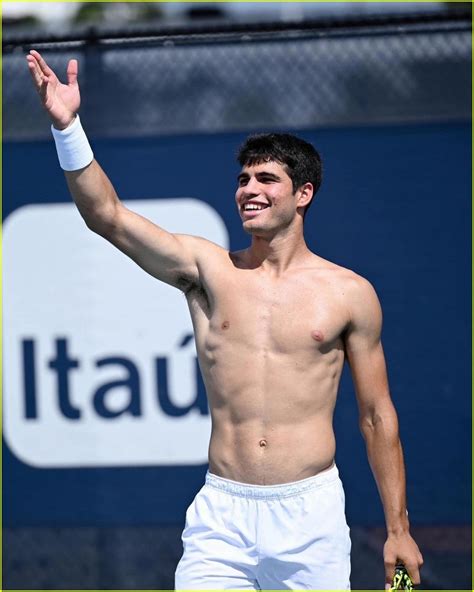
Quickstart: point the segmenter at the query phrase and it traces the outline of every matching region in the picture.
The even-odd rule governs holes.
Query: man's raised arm
[[[387,540],[384,547],[384,557],[386,581],[386,587],[390,587],[397,562],[404,563],[415,585],[420,583],[419,569],[423,562],[421,554],[409,531],[409,525],[406,507],[406,494],[404,460],[399,435],[397,415],[390,397],[385,361],[381,341],[382,313],[376,293],[368,281],[356,276],[348,292],[351,304],[351,321],[346,335],[345,346],[357,396],[361,430],[366,442],[368,457],[383,504],[387,529]]]
[[[213,244],[196,237],[171,234],[139,215],[128,210],[120,201],[112,184],[94,157],[77,114],[80,106],[80,93],[77,79],[78,73],[78,60],[70,60],[67,69],[67,84],[62,84],[38,51],[32,50],[26,58],[33,81],[43,104],[51,119],[60,163],[65,173],[70,192],[89,229],[103,236],[132,259],[146,271],[158,279],[184,290],[199,282],[197,253],[205,251],[202,246]]]

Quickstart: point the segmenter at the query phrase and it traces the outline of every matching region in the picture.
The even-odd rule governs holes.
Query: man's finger
[[[39,65],[42,72],[44,75],[49,76],[54,73],[50,67],[48,66],[46,62],[39,53],[35,50],[30,50],[30,54],[34,56],[36,60]]]
[[[419,585],[420,583],[420,578],[419,567],[415,564],[410,563],[409,565],[408,562],[405,566],[410,577],[414,585]]]
[[[78,63],[76,59],[71,59],[68,64],[67,71],[67,78],[68,84],[73,86],[77,85],[78,67]]]
[[[390,587],[392,583],[395,572],[395,562],[387,561],[385,561],[385,587],[386,589]]]
[[[28,67],[34,82],[38,89],[42,86],[43,82],[43,76],[39,67],[35,59],[31,56],[27,56]]]

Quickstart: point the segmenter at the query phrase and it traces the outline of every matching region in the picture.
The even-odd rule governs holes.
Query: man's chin
[[[266,236],[271,231],[263,225],[256,224],[254,220],[248,220],[242,222],[243,230],[247,233],[254,236]]]
[[[242,223],[243,229],[247,232],[252,233],[256,230],[260,228],[260,224],[259,226],[255,219],[250,219],[248,220],[243,220]]]

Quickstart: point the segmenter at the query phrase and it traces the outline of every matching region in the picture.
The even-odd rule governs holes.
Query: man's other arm
[[[372,286],[362,278],[357,276],[352,280],[348,295],[350,299],[350,323],[346,333],[345,346],[356,392],[359,409],[360,428],[366,443],[369,462],[372,469],[383,504],[387,529],[387,540],[384,547],[384,558],[386,578],[386,587],[391,583],[396,563],[400,562],[405,565],[415,585],[420,583],[419,569],[423,562],[421,554],[409,531],[409,524],[406,507],[406,490],[404,460],[399,434],[398,419],[390,395],[385,362],[381,339],[382,313],[378,298]]]

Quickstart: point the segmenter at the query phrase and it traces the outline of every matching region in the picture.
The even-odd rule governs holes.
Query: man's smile
[[[241,211],[245,218],[252,218],[260,214],[264,210],[270,207],[270,204],[254,200],[250,200],[241,205]]]

